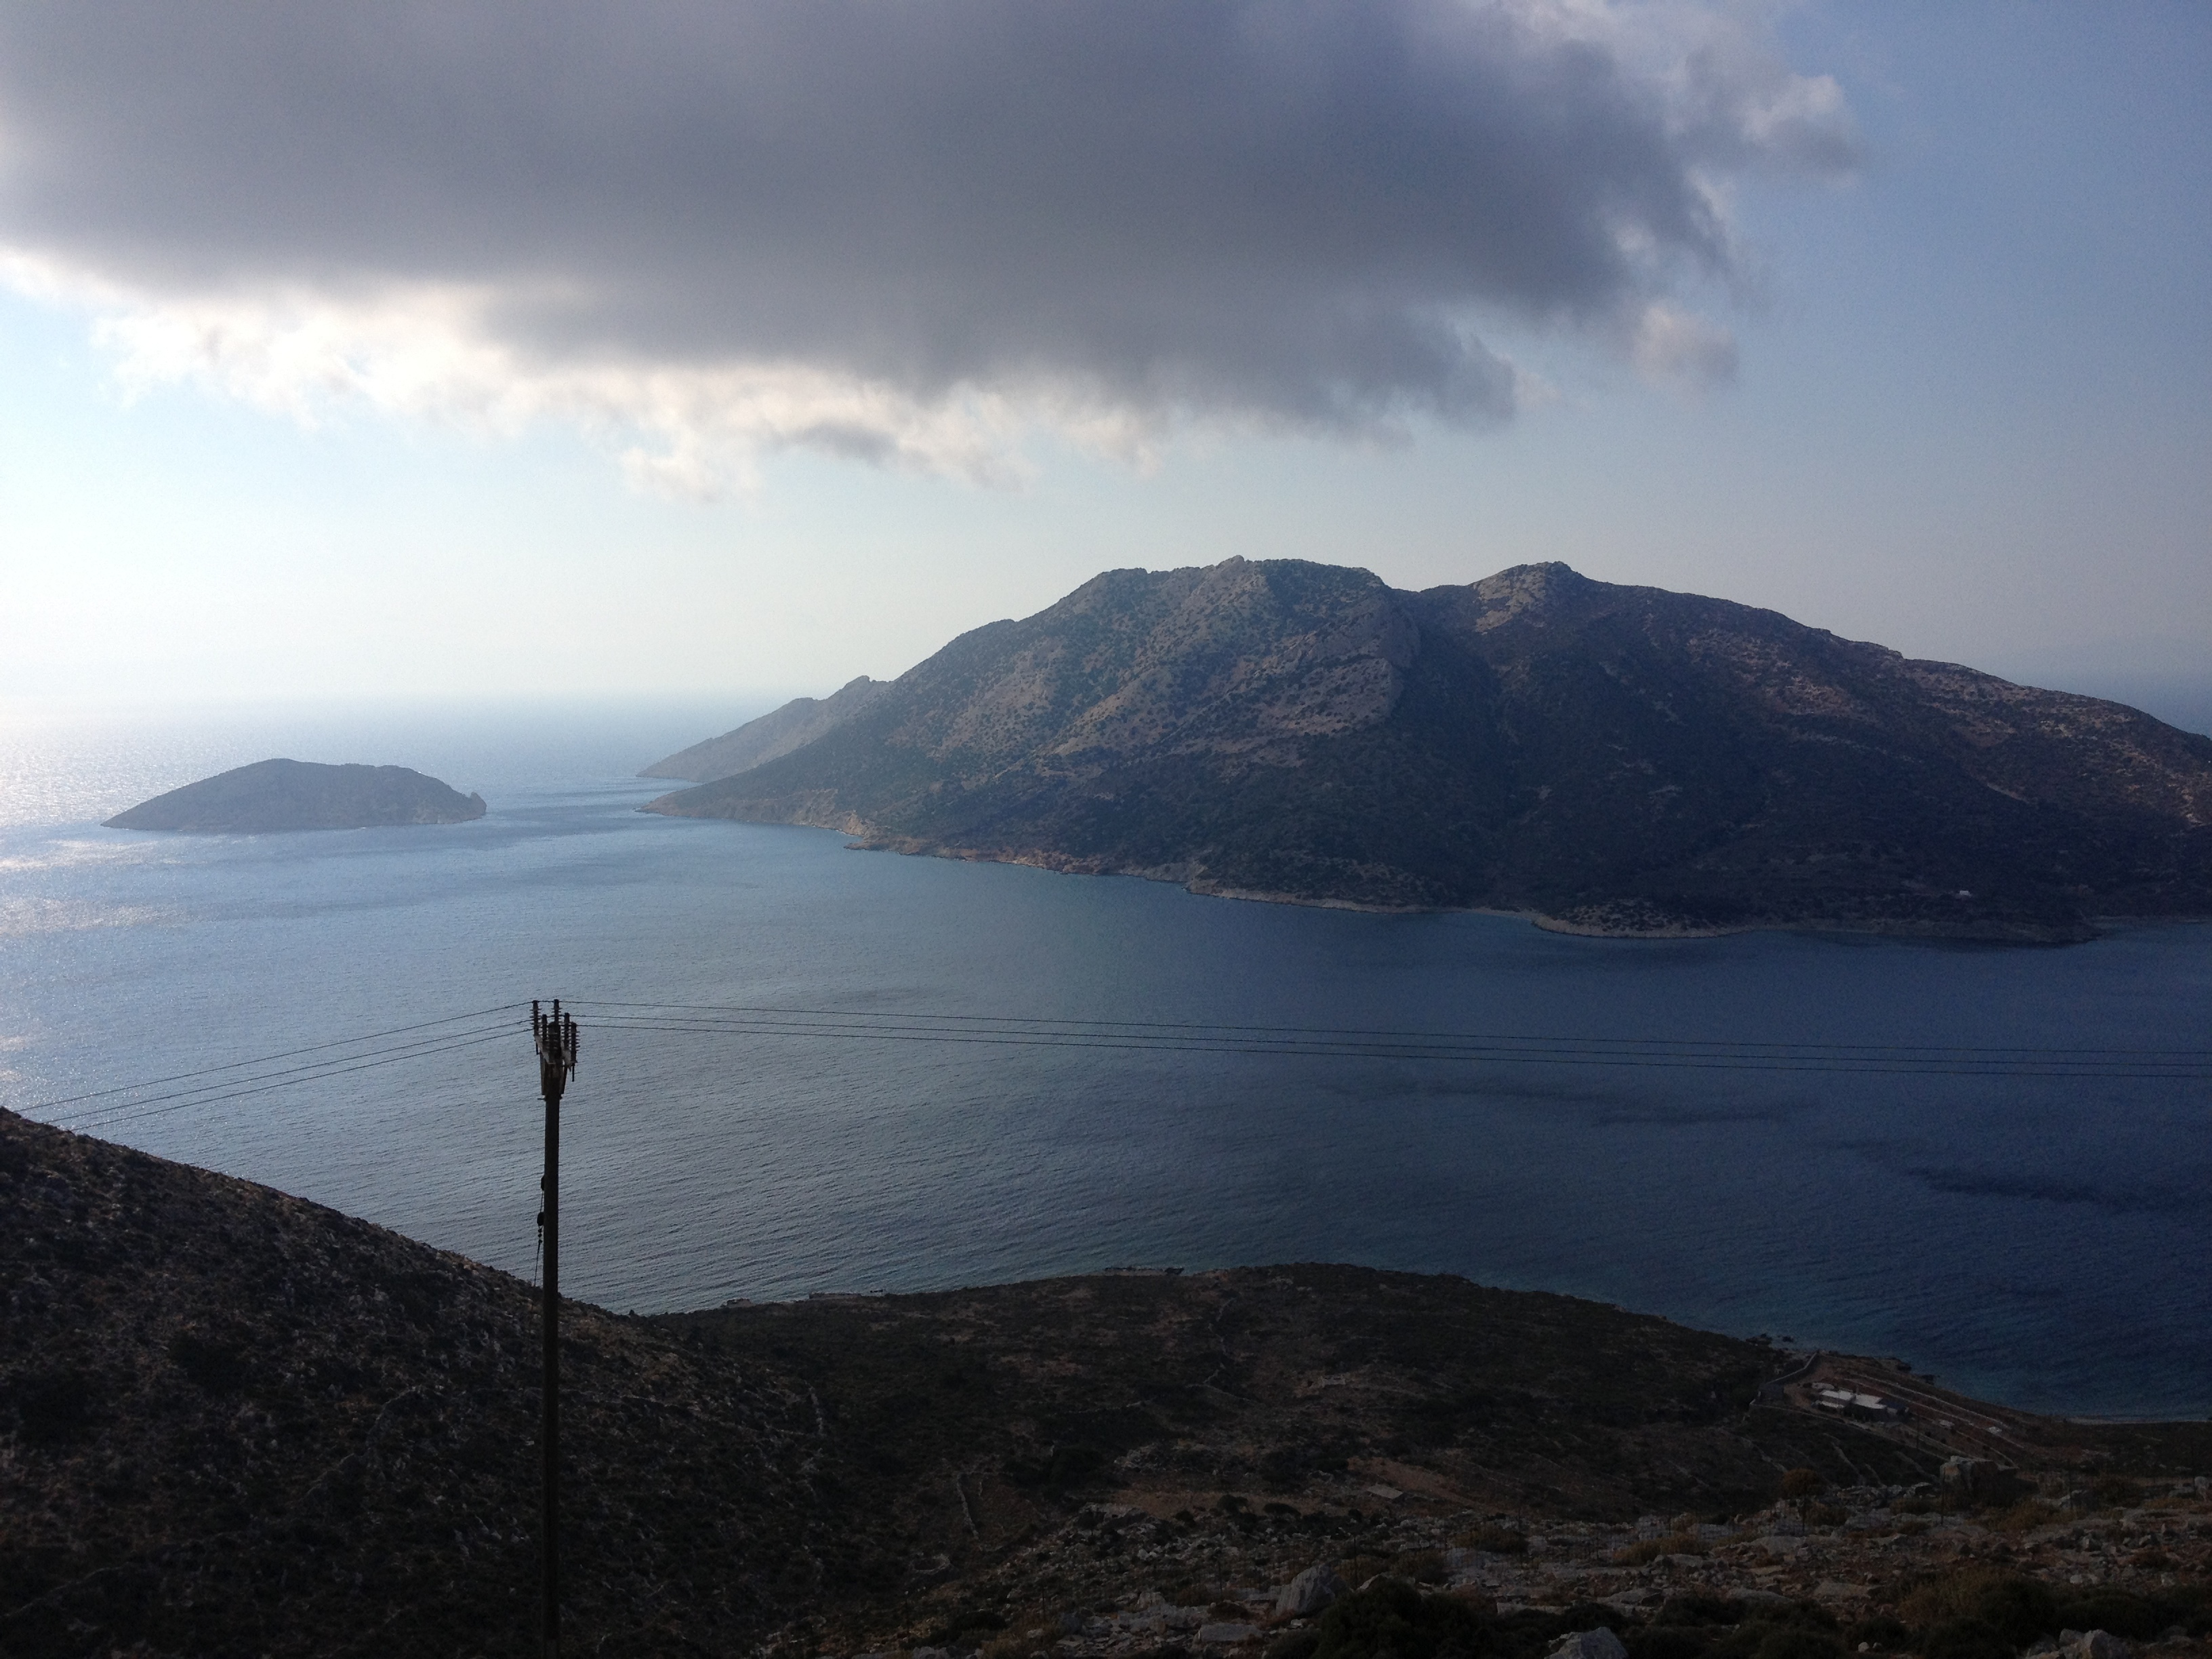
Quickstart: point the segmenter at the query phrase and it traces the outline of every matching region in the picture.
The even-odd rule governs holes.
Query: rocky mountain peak
[[[1564,562],[1549,562],[1513,567],[1470,585],[1469,592],[1479,610],[1472,623],[1477,630],[1486,632],[1523,617],[1536,615],[1575,600],[1589,598],[1603,586],[1580,575]]]

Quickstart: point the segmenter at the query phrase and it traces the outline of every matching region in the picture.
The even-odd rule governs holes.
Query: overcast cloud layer
[[[1130,450],[1181,420],[1224,420],[1362,435],[1423,417],[1479,423],[1510,415],[1519,377],[1483,339],[1502,325],[1571,332],[1654,374],[1725,377],[1734,347],[1682,295],[1726,289],[1739,265],[1723,205],[1729,179],[1753,168],[1831,173],[1850,164],[1849,119],[1832,82],[1792,74],[1744,7],[1608,6],[1588,0],[647,0],[253,4],[0,3],[0,262],[18,287],[94,308],[131,376],[197,378],[309,416],[332,399],[504,425],[552,416],[603,431],[647,478],[706,490],[758,448],[794,446],[990,477],[1031,425]]]

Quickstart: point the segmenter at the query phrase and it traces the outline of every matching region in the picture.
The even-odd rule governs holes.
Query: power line
[[[507,1021],[495,1028],[452,1033],[433,1039],[363,1054],[337,1056],[321,1063],[235,1080],[240,1086],[210,1085],[117,1104],[75,1121],[71,1127],[103,1128],[187,1109],[211,1105],[418,1058],[459,1051],[514,1036],[523,1029],[518,1022]],[[155,1085],[152,1082],[100,1091],[102,1096],[123,1093]],[[22,1116],[63,1103],[47,1103],[45,1106],[23,1109]],[[208,1070],[239,1070],[256,1062]]]
[[[1201,1053],[1267,1056],[1471,1062],[1481,1064],[1576,1066],[1620,1068],[1872,1075],[1909,1075],[2034,1079],[2212,1080],[2212,1068],[2034,1066],[2022,1063],[1842,1063],[1767,1059],[1557,1052],[1528,1052],[1390,1048],[1378,1047],[1123,1041],[1098,1037],[878,1030],[843,1031],[811,1028],[613,1022],[595,1020],[595,1029],[645,1030],[694,1035],[769,1036],[1159,1053]]]
[[[1348,1028],[1251,1027],[1140,1022],[1012,1020],[992,1016],[933,1016],[820,1011],[797,1018],[783,1011],[680,1012],[681,1005],[664,1005],[669,1013],[602,1012],[593,1023],[600,1029],[691,1034],[1109,1050],[1496,1064],[1888,1075],[2183,1080],[2212,1078],[2212,1051],[1996,1048],[1723,1042],[1675,1039],[1583,1039],[1468,1034],[1355,1032]]]
[[[118,1108],[106,1115],[81,1120],[69,1127],[78,1128],[103,1128],[204,1106],[210,1106],[283,1089],[317,1082],[353,1072],[382,1067],[406,1060],[458,1051],[508,1038],[515,1034],[511,1028],[455,1040],[434,1047],[412,1048],[378,1057],[349,1057],[349,1063],[339,1063],[279,1080],[213,1093],[191,1092],[189,1097],[156,1097],[171,1103],[139,1103]],[[148,1109],[134,1109],[136,1104],[143,1104]]]
[[[386,1037],[519,1010],[522,1005],[517,1002],[361,1035],[356,1037],[339,1039],[249,1059],[145,1079],[131,1084],[39,1103],[21,1109],[22,1115],[201,1076],[240,1070],[337,1047],[348,1047]]]
[[[988,1047],[1464,1064],[1838,1074],[2153,1081],[2212,1080],[2212,1049],[1851,1043],[1515,1033],[1044,1017],[609,1000],[568,1004],[607,1031]],[[111,1102],[74,1121],[73,1127],[106,1128],[493,1042],[521,1032],[518,1001],[44,1101],[17,1109],[27,1117],[90,1102]],[[189,1086],[146,1097],[145,1091],[179,1082]],[[277,1063],[318,1054],[327,1057],[287,1067]]]
[[[2069,1055],[2172,1057],[2179,1061],[2212,1063],[2212,1048],[2157,1049],[2123,1047],[2112,1048],[1760,1042],[1753,1040],[1648,1037],[1610,1037],[1394,1029],[1268,1025],[1229,1023],[1085,1019],[1066,1017],[1039,1017],[772,1007],[764,1006],[674,1004],[606,1000],[570,1003],[571,1007],[642,1011],[659,1018],[693,1014],[783,1019],[817,1018],[866,1022],[914,1022],[935,1029],[964,1025],[1086,1029],[1114,1032],[1133,1031],[1248,1033],[1259,1036],[1368,1040],[1402,1039],[1452,1043],[1542,1043],[1659,1048],[1679,1048],[1838,1053],[2021,1055],[2056,1058]]]

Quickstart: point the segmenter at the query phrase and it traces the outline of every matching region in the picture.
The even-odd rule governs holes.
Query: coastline
[[[848,849],[1030,867],[1066,875],[1127,877],[1176,884],[1195,896],[1387,915],[1479,915],[1523,921],[1547,933],[1596,939],[1670,941],[1723,938],[1761,932],[1830,933],[1948,943],[2048,947],[2087,943],[2134,927],[2212,922],[2212,915],[2090,916],[2065,926],[1988,921],[1948,924],[1931,921],[1838,918],[1831,916],[1771,917],[1742,922],[1705,922],[1670,916],[1638,900],[1623,900],[1563,915],[1519,908],[1387,903],[1237,886],[1215,882],[1186,865],[1139,866],[1041,849],[992,849],[953,846],[885,833],[851,812],[809,814],[804,806],[792,816],[774,817],[672,811],[662,806],[665,795],[635,809],[657,815],[787,825],[824,830],[854,837]]]

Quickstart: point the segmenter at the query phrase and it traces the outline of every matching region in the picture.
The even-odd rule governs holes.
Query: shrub
[[[1047,1468],[1045,1483],[1056,1490],[1091,1481],[1109,1462],[1106,1455],[1097,1448],[1084,1445],[1069,1445],[1055,1448]]]
[[[1497,1553],[1518,1554],[1526,1553],[1527,1542],[1524,1534],[1514,1528],[1495,1523],[1487,1523],[1479,1528],[1455,1535],[1451,1541],[1457,1547],[1477,1549]]]
[[[2053,1628],[2102,1629],[2133,1640],[2150,1640],[2172,1626],[2179,1623],[2197,1635],[2212,1626],[2201,1587],[2196,1595],[2145,1594],[2102,1586],[2064,1595],[2057,1601]]]
[[[1876,1613],[1847,1626],[1843,1634],[1846,1647],[1855,1650],[1863,1644],[1875,1650],[1889,1651],[1901,1650],[1910,1642],[1910,1632],[1903,1622],[1892,1614]]]
[[[927,1638],[927,1644],[940,1646],[967,1645],[959,1640],[961,1637],[1004,1632],[1008,1622],[1002,1615],[987,1609],[971,1607],[958,1612],[932,1632]]]
[[[84,1372],[64,1368],[20,1376],[7,1392],[13,1399],[0,1395],[0,1411],[12,1402],[24,1443],[38,1446],[64,1446],[83,1437],[90,1431],[98,1391],[94,1380]]]
[[[1715,1643],[1711,1651],[1711,1659],[1843,1659],[1844,1649],[1833,1617],[1816,1604],[1808,1602],[1778,1607],[1756,1607],[1744,1614],[1741,1623]]]
[[[1997,1629],[1979,1619],[1963,1619],[1943,1621],[1921,1632],[1915,1644],[1921,1659],[2013,1659],[2014,1647]]]
[[[2030,1498],[2021,1501],[1990,1519],[1988,1524],[1996,1530],[2017,1534],[2053,1522],[2061,1517],[2054,1506],[2039,1499]]]
[[[1641,1565],[1665,1555],[1687,1554],[1701,1555],[1709,1553],[1710,1547],[1692,1533],[1677,1532],[1662,1537],[1638,1540],[1628,1545],[1615,1553],[1613,1559],[1621,1565]]]
[[[1752,1659],[1843,1659],[1844,1649],[1838,1635],[1832,1631],[1824,1631],[1801,1625],[1769,1626],[1759,1636],[1756,1648],[1752,1650]],[[1742,1641],[1750,1632],[1740,1630],[1737,1636],[1726,1641]]]
[[[1401,1555],[1395,1564],[1396,1572],[1419,1584],[1442,1584],[1449,1576],[1443,1557],[1440,1553],[1432,1550]]]
[[[243,1388],[250,1374],[246,1354],[236,1346],[204,1337],[194,1332],[185,1332],[173,1339],[169,1351],[171,1358],[195,1384],[206,1392],[219,1395],[234,1393]]]
[[[1701,1659],[1714,1641],[1714,1633],[1700,1626],[1656,1626],[1626,1633],[1623,1639],[1630,1659]]]
[[[1379,1575],[1389,1574],[1394,1571],[1395,1563],[1392,1558],[1378,1554],[1364,1553],[1340,1562],[1337,1569],[1340,1577],[1355,1589]]]
[[[1814,1496],[1826,1489],[1827,1482],[1817,1471],[1808,1468],[1797,1468],[1786,1471],[1781,1479],[1780,1495],[1784,1499],[1798,1500]]]
[[[1377,1659],[1385,1653],[1395,1659],[1434,1659],[1444,1650],[1473,1655],[1485,1645],[1481,1619],[1471,1608],[1448,1595],[1424,1596],[1409,1584],[1387,1580],[1340,1598],[1325,1613],[1318,1626],[1319,1638],[1310,1659]]]
[[[1674,1626],[1732,1626],[1742,1621],[1747,1609],[1742,1602],[1724,1597],[1693,1592],[1668,1597],[1651,1619],[1653,1627]]]
[[[1908,1625],[1928,1632],[1920,1646],[1923,1659],[1979,1659],[1978,1630],[1986,1629],[2009,1649],[2026,1646],[2039,1636],[2059,1629],[2056,1601],[2050,1589],[2039,1582],[1988,1567],[1975,1567],[1934,1579],[1912,1590],[1900,1603],[1899,1613]],[[1927,1645],[1939,1635],[1954,1649],[1938,1655]]]

